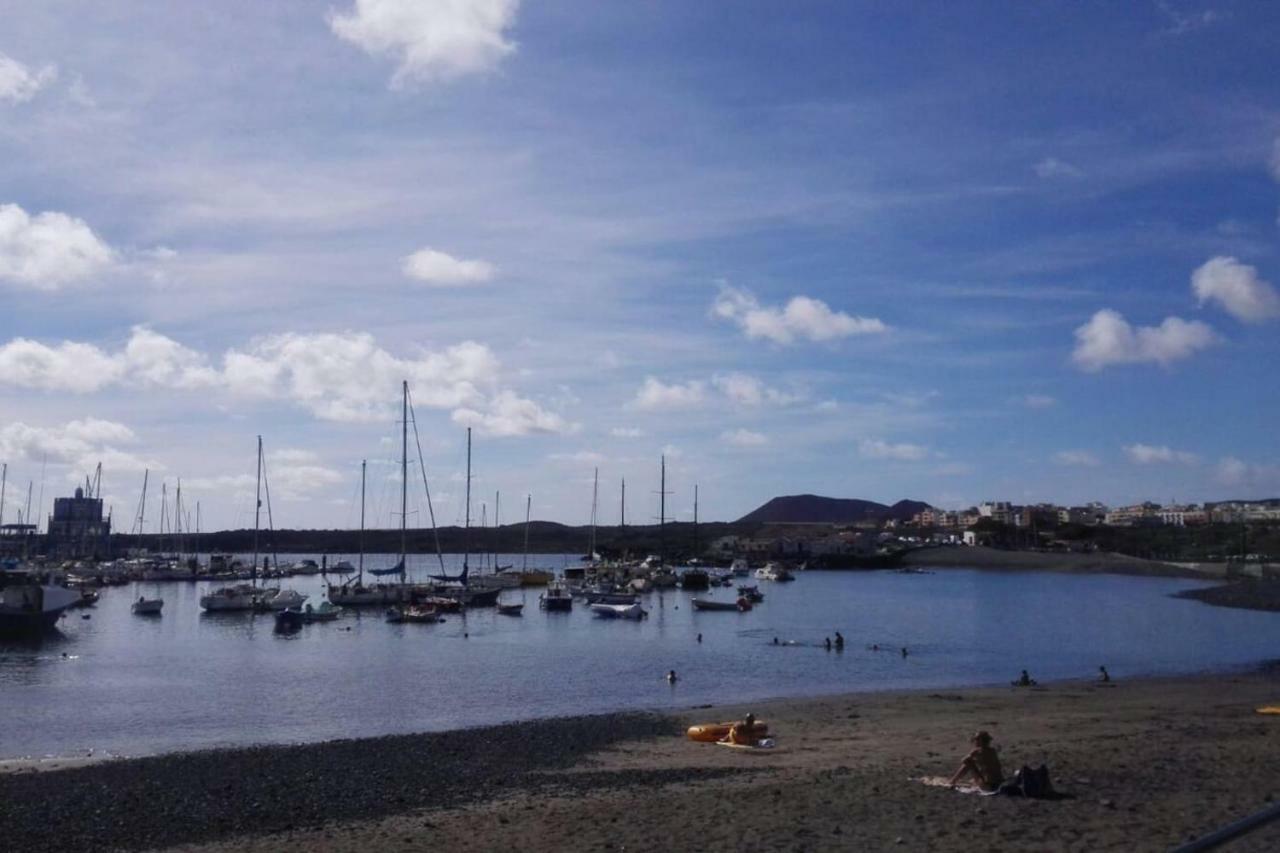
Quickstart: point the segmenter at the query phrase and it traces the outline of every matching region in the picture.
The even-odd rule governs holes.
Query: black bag
[[[1051,798],[1054,794],[1048,768],[1044,765],[1034,769],[1024,765],[1016,774],[1011,786],[1012,790],[1006,790],[1002,788],[1002,792],[1032,798]]]

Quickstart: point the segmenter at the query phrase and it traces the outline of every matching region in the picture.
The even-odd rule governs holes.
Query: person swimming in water
[[[829,636],[824,639],[824,646],[827,651],[830,651],[832,648],[832,642]]]
[[[839,631],[835,631],[835,648],[838,650],[843,650],[845,643],[845,641],[842,635]]]
[[[674,669],[671,669],[666,676],[666,680],[670,683],[674,684],[678,681],[678,677]]]

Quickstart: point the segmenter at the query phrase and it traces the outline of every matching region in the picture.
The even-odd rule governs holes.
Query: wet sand
[[[43,843],[27,834],[17,849],[144,848],[205,839],[176,849],[217,853],[302,849],[322,851],[407,850],[974,850],[1163,850],[1269,805],[1280,793],[1280,718],[1256,715],[1255,706],[1280,702],[1280,670],[1115,684],[1061,683],[1035,688],[991,688],[875,694],[759,703],[749,708],[769,721],[778,738],[776,751],[757,754],[690,742],[679,734],[687,723],[739,717],[746,706],[693,710],[673,719],[639,715],[611,715],[430,735],[168,757],[166,768],[129,761],[0,779],[0,832],[15,831],[14,802],[60,829]],[[912,780],[952,773],[977,728],[990,729],[1007,769],[1046,763],[1064,800],[1048,801],[967,795]],[[146,808],[158,810],[171,828],[146,837],[130,835],[129,824]],[[1231,850],[1280,850],[1280,827],[1269,827]],[[111,815],[112,837],[95,836],[83,813],[96,809]],[[211,825],[201,797],[211,797],[218,814],[240,816]],[[132,765],[139,772],[107,781],[93,775]],[[78,790],[78,810],[65,810],[68,790]],[[410,760],[388,760],[410,746],[420,747]],[[169,782],[190,779],[182,794],[173,794]]]

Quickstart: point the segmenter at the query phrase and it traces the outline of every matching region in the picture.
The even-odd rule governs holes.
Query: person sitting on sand
[[[1102,682],[1107,683],[1111,681],[1109,674],[1107,671],[1105,666],[1100,666],[1099,669],[1100,673],[1099,680]]]
[[[755,719],[754,714],[749,712],[742,722],[734,724],[725,738],[727,742],[738,745],[754,746],[759,742],[755,732]]]
[[[1012,686],[1025,687],[1030,686],[1034,686],[1038,683],[1033,679],[1031,679],[1027,670],[1023,669],[1018,680],[1014,682],[1011,682]]]
[[[1004,779],[997,751],[991,745],[991,735],[985,731],[977,731],[971,739],[974,748],[963,760],[960,767],[949,781],[950,785],[954,787],[967,775],[972,775],[980,788],[986,791],[993,791],[999,788]]]

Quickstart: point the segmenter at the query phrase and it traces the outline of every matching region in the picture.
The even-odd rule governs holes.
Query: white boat
[[[164,604],[164,600],[159,598],[155,599],[149,599],[141,597],[131,605],[132,612],[136,615],[160,615]]]
[[[0,636],[36,635],[54,628],[60,616],[80,599],[80,591],[40,582],[28,572],[2,570],[0,574]]]
[[[645,617],[646,613],[639,603],[628,604],[613,604],[597,603],[590,605],[592,612],[598,616],[606,618],[639,620]]]
[[[260,588],[250,584],[238,584],[233,586],[223,587],[201,597],[199,601],[201,607],[209,612],[249,611],[255,609],[260,598],[266,595],[274,595],[278,590]]]
[[[259,596],[256,606],[259,610],[270,612],[302,607],[308,597],[291,588],[276,590],[272,593]]]
[[[289,572],[296,575],[311,575],[318,574],[322,571],[320,566],[314,559],[303,559],[294,563],[287,568]]]
[[[789,581],[794,580],[794,576],[784,567],[776,563],[770,562],[763,567],[756,570],[755,575],[756,579],[760,580],[779,581]]]
[[[731,573],[736,577],[744,578],[750,576],[750,569],[748,561],[744,558],[736,558],[732,563],[730,567]]]
[[[331,621],[338,618],[344,609],[323,598],[316,606],[307,603],[302,608],[303,621],[308,623],[312,622]]]

